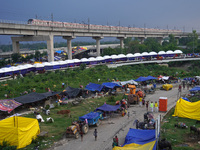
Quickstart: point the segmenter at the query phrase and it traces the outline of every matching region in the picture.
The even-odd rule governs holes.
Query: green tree
[[[194,50],[198,45],[198,33],[197,35],[196,30],[193,30],[191,34],[188,35],[189,42],[187,44],[187,48],[192,49],[194,53]]]
[[[146,45],[148,49],[146,49],[147,52],[156,51],[157,52],[161,50],[162,48],[160,47],[162,47],[155,38],[148,38],[144,41],[144,45]]]
[[[19,61],[21,57],[19,53],[13,53],[11,56],[13,63],[15,63]]]

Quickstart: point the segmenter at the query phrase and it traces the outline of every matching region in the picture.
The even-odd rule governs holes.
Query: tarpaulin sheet
[[[81,117],[78,118],[82,119],[94,119],[98,117],[99,117],[99,113],[97,112],[91,112]]]
[[[171,84],[166,84],[162,85],[162,88],[168,91],[169,90],[173,88],[173,85]]]
[[[173,116],[176,116],[186,118],[197,120],[200,120],[200,101],[194,102],[189,102],[181,98],[176,102],[176,105],[175,110]]]
[[[21,105],[23,104],[19,103],[14,100],[11,100],[7,99],[5,100],[0,100],[0,110],[3,111],[7,111],[9,113],[16,108]]]
[[[0,121],[0,143],[4,142],[2,141],[7,141],[10,145],[17,146],[18,149],[21,148],[25,147],[30,144],[31,144],[33,138],[34,140],[36,137],[40,132],[39,124],[37,120],[37,119],[28,118],[15,116],[16,117],[11,117]]]
[[[188,91],[200,91],[200,86],[197,86],[195,87]]]
[[[129,80],[127,81],[121,81],[119,82],[121,85],[132,84],[137,85],[139,84],[135,81],[133,80]],[[116,81],[116,83],[117,83],[117,82]]]
[[[122,147],[115,146],[112,150],[153,150],[154,146],[156,141],[154,141],[141,145],[133,143],[132,144],[128,144]]]
[[[60,95],[68,95],[69,98],[74,98],[78,96],[82,91],[81,89],[77,88],[73,88],[69,86],[64,90],[64,91],[59,94]]]
[[[148,79],[153,80],[158,78],[151,76],[147,76]]]
[[[47,92],[43,93],[40,94],[44,95],[47,99],[47,97],[53,96],[60,93],[61,92]]]
[[[140,82],[150,80],[145,77],[141,77],[143,76],[140,77],[134,81]]]
[[[101,106],[96,109],[97,112],[97,110],[104,111],[115,111],[120,108],[121,105],[113,105],[105,104]]]
[[[86,85],[85,89],[91,91],[99,91],[100,92],[103,88],[105,86],[99,85],[101,84],[89,83],[90,84]]]
[[[108,88],[111,88],[112,89],[116,87],[122,87],[120,85],[115,83],[109,82],[104,82],[106,83],[102,83],[102,85]]]
[[[13,99],[16,101],[23,104],[31,103],[36,102],[42,100],[46,98],[46,96],[40,93],[32,92],[32,93],[25,95],[15,98]]]
[[[133,143],[140,144],[145,144],[149,142],[153,142],[152,141],[156,140],[155,137],[155,130],[146,130],[134,129],[130,128],[129,131],[126,136],[124,145]]]

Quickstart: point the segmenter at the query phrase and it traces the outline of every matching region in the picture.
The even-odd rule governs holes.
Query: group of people
[[[152,100],[149,105],[149,101],[147,101],[146,104],[146,110],[149,111],[149,106],[150,108],[151,113],[152,112],[156,111],[154,112],[158,112],[158,102],[156,100],[154,104]]]

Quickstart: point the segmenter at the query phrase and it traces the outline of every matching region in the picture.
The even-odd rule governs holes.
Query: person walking
[[[154,106],[153,102],[150,103],[151,112],[153,112]]]
[[[190,86],[188,81],[187,86],[187,90],[189,90],[189,86]]]
[[[98,134],[97,129],[95,129],[93,134],[95,137],[95,141],[97,141],[97,132]]]
[[[140,97],[139,99],[140,103],[139,104],[141,108],[142,106],[142,99],[144,98]]]
[[[127,117],[128,115],[128,120],[130,116],[130,112],[128,112]]]
[[[158,104],[156,100],[155,105],[155,112],[158,112]]]
[[[149,101],[146,102],[146,108],[148,112]]]

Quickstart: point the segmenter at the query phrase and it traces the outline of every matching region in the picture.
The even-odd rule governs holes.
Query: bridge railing
[[[22,21],[8,20],[4,20],[0,19],[0,23],[4,23],[17,24],[27,24],[27,22],[26,21]]]

